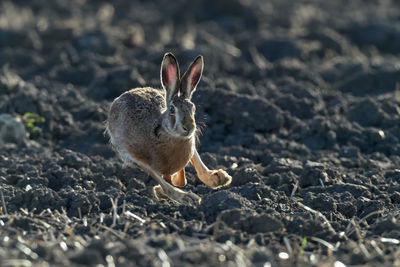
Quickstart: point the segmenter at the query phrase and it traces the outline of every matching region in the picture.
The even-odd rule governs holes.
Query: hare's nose
[[[189,135],[190,131],[187,127],[183,126],[182,129],[184,131],[184,135],[187,136]]]

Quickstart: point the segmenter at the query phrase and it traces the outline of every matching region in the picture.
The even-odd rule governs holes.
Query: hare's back
[[[157,118],[161,115],[161,110],[165,107],[165,103],[164,96],[160,91],[152,88],[135,88],[137,89],[132,89],[124,93],[113,102],[111,109],[115,108],[117,112],[129,117],[131,119],[135,120],[140,119],[140,120],[153,117]]]
[[[141,132],[145,133],[151,129],[155,121],[161,116],[161,112],[165,107],[164,93],[160,90],[147,87],[145,88],[138,88],[132,89],[124,93],[113,101],[109,112],[108,127],[111,134],[115,133],[117,129],[123,130],[123,132],[137,133]]]

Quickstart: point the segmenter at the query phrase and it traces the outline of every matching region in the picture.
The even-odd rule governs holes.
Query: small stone
[[[25,129],[24,124],[18,119],[9,114],[0,114],[0,147],[7,143],[13,143],[19,145],[23,143],[27,137],[27,133]]]

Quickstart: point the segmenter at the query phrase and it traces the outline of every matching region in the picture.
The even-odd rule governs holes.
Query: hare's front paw
[[[157,199],[160,200],[169,200],[169,198],[164,192],[164,191],[160,185],[157,185],[153,187],[153,192]]]
[[[225,171],[221,169],[217,169],[219,170],[211,170],[208,174],[209,176],[207,180],[210,181],[207,183],[211,188],[216,189],[225,186],[229,185],[231,183],[232,179],[232,177]]]
[[[201,199],[197,194],[190,192],[186,192],[176,188],[172,187],[172,189],[167,191],[169,192],[168,193],[159,185],[153,187],[153,190],[156,197],[160,200],[170,200],[175,201],[181,204],[192,205],[200,204],[201,200]]]

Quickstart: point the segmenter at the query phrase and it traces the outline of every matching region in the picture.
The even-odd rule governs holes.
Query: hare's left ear
[[[203,58],[202,56],[198,56],[192,63],[181,79],[180,90],[181,96],[190,99],[198,84],[201,78],[203,70]]]
[[[166,53],[164,56],[161,66],[160,76],[161,80],[162,87],[166,90],[166,103],[168,104],[171,100],[174,95],[178,93],[180,76],[178,63],[175,57],[172,53]]]

